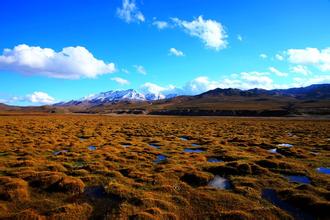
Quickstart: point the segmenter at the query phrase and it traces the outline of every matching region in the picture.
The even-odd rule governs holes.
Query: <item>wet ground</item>
[[[329,196],[330,192],[330,120],[242,118],[174,117],[143,117],[71,116],[54,115],[56,116],[0,116],[0,218],[33,219],[41,218],[66,219],[146,219],[257,219],[290,219],[290,216],[299,219],[327,219],[330,208]]]

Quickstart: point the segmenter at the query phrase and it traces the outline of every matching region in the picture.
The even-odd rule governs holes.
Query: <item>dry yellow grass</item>
[[[257,219],[291,219],[290,214],[269,202],[261,196],[264,189],[273,188],[280,198],[294,206],[303,209],[317,217],[326,219],[330,203],[330,176],[316,172],[316,167],[330,167],[330,120],[275,119],[186,117],[152,117],[68,115],[20,116],[0,116],[0,218],[37,219],[110,219],[114,218],[131,219]],[[208,184],[216,175],[226,178],[230,184],[230,189],[218,189]],[[307,176],[312,183],[303,185],[288,181],[287,175]],[[185,148],[202,151],[198,153],[183,152]],[[166,156],[165,160],[155,163],[158,155]],[[293,144],[291,148],[278,145],[283,143]],[[220,160],[216,163],[208,162],[210,158]],[[277,155],[268,151],[277,148]],[[187,140],[181,139],[183,135]]]

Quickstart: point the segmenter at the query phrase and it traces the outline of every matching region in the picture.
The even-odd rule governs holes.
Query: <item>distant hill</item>
[[[164,115],[188,115],[225,116],[284,116],[307,115],[330,115],[330,84],[319,84],[301,88],[279,89],[272,90],[256,89],[244,90],[228,88],[229,89],[214,89],[195,96],[177,96],[173,94],[167,97],[160,97],[154,94],[144,95],[133,90],[111,91],[72,101],[59,103],[52,106],[32,107],[13,107],[5,105],[0,105],[0,111],[15,111],[26,112],[33,111],[37,112],[64,113],[87,113],[92,114],[96,113],[107,114],[111,113],[120,114],[141,114]]]

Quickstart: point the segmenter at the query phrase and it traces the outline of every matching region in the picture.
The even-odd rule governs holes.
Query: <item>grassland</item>
[[[234,118],[125,116],[49,115],[9,115],[0,117],[0,219],[19,219],[293,219],[292,214],[268,201],[262,196],[265,189],[272,189],[281,200],[317,219],[329,219],[330,199],[330,175],[318,173],[316,167],[330,167],[330,120],[317,120],[277,118]],[[230,188],[220,189],[208,184],[216,176],[220,176],[229,180]],[[290,181],[285,177],[290,175],[303,176],[310,180],[310,184],[302,184]],[[198,149],[200,153],[183,152],[187,149]],[[290,144],[294,147],[279,146],[284,143]]]

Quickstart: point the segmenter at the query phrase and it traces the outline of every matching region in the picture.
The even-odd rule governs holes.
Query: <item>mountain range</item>
[[[330,84],[317,84],[306,87],[285,89],[277,89],[271,90],[257,89],[243,90],[230,88],[226,89],[217,88],[194,96],[178,96],[175,94],[165,96],[157,94],[142,94],[132,89],[126,90],[112,91],[104,92],[79,99],[66,102],[57,103],[51,106],[31,107],[16,107],[4,105],[0,105],[0,111],[46,112],[59,113],[87,113],[92,114],[96,113],[105,114],[140,114],[163,115],[195,115],[218,116],[282,116],[305,115],[330,115]]]
[[[144,94],[138,92],[133,89],[129,89],[127,90],[111,90],[106,92],[102,92],[98,94],[88,96],[77,100],[73,100],[66,102],[62,102],[54,104],[54,106],[75,106],[79,105],[84,106],[93,106],[110,103],[114,104],[119,102],[128,101],[137,102],[148,101],[152,101],[171,98],[172,98],[178,95],[172,94],[166,96],[161,94],[159,94],[149,93],[144,95]]]

